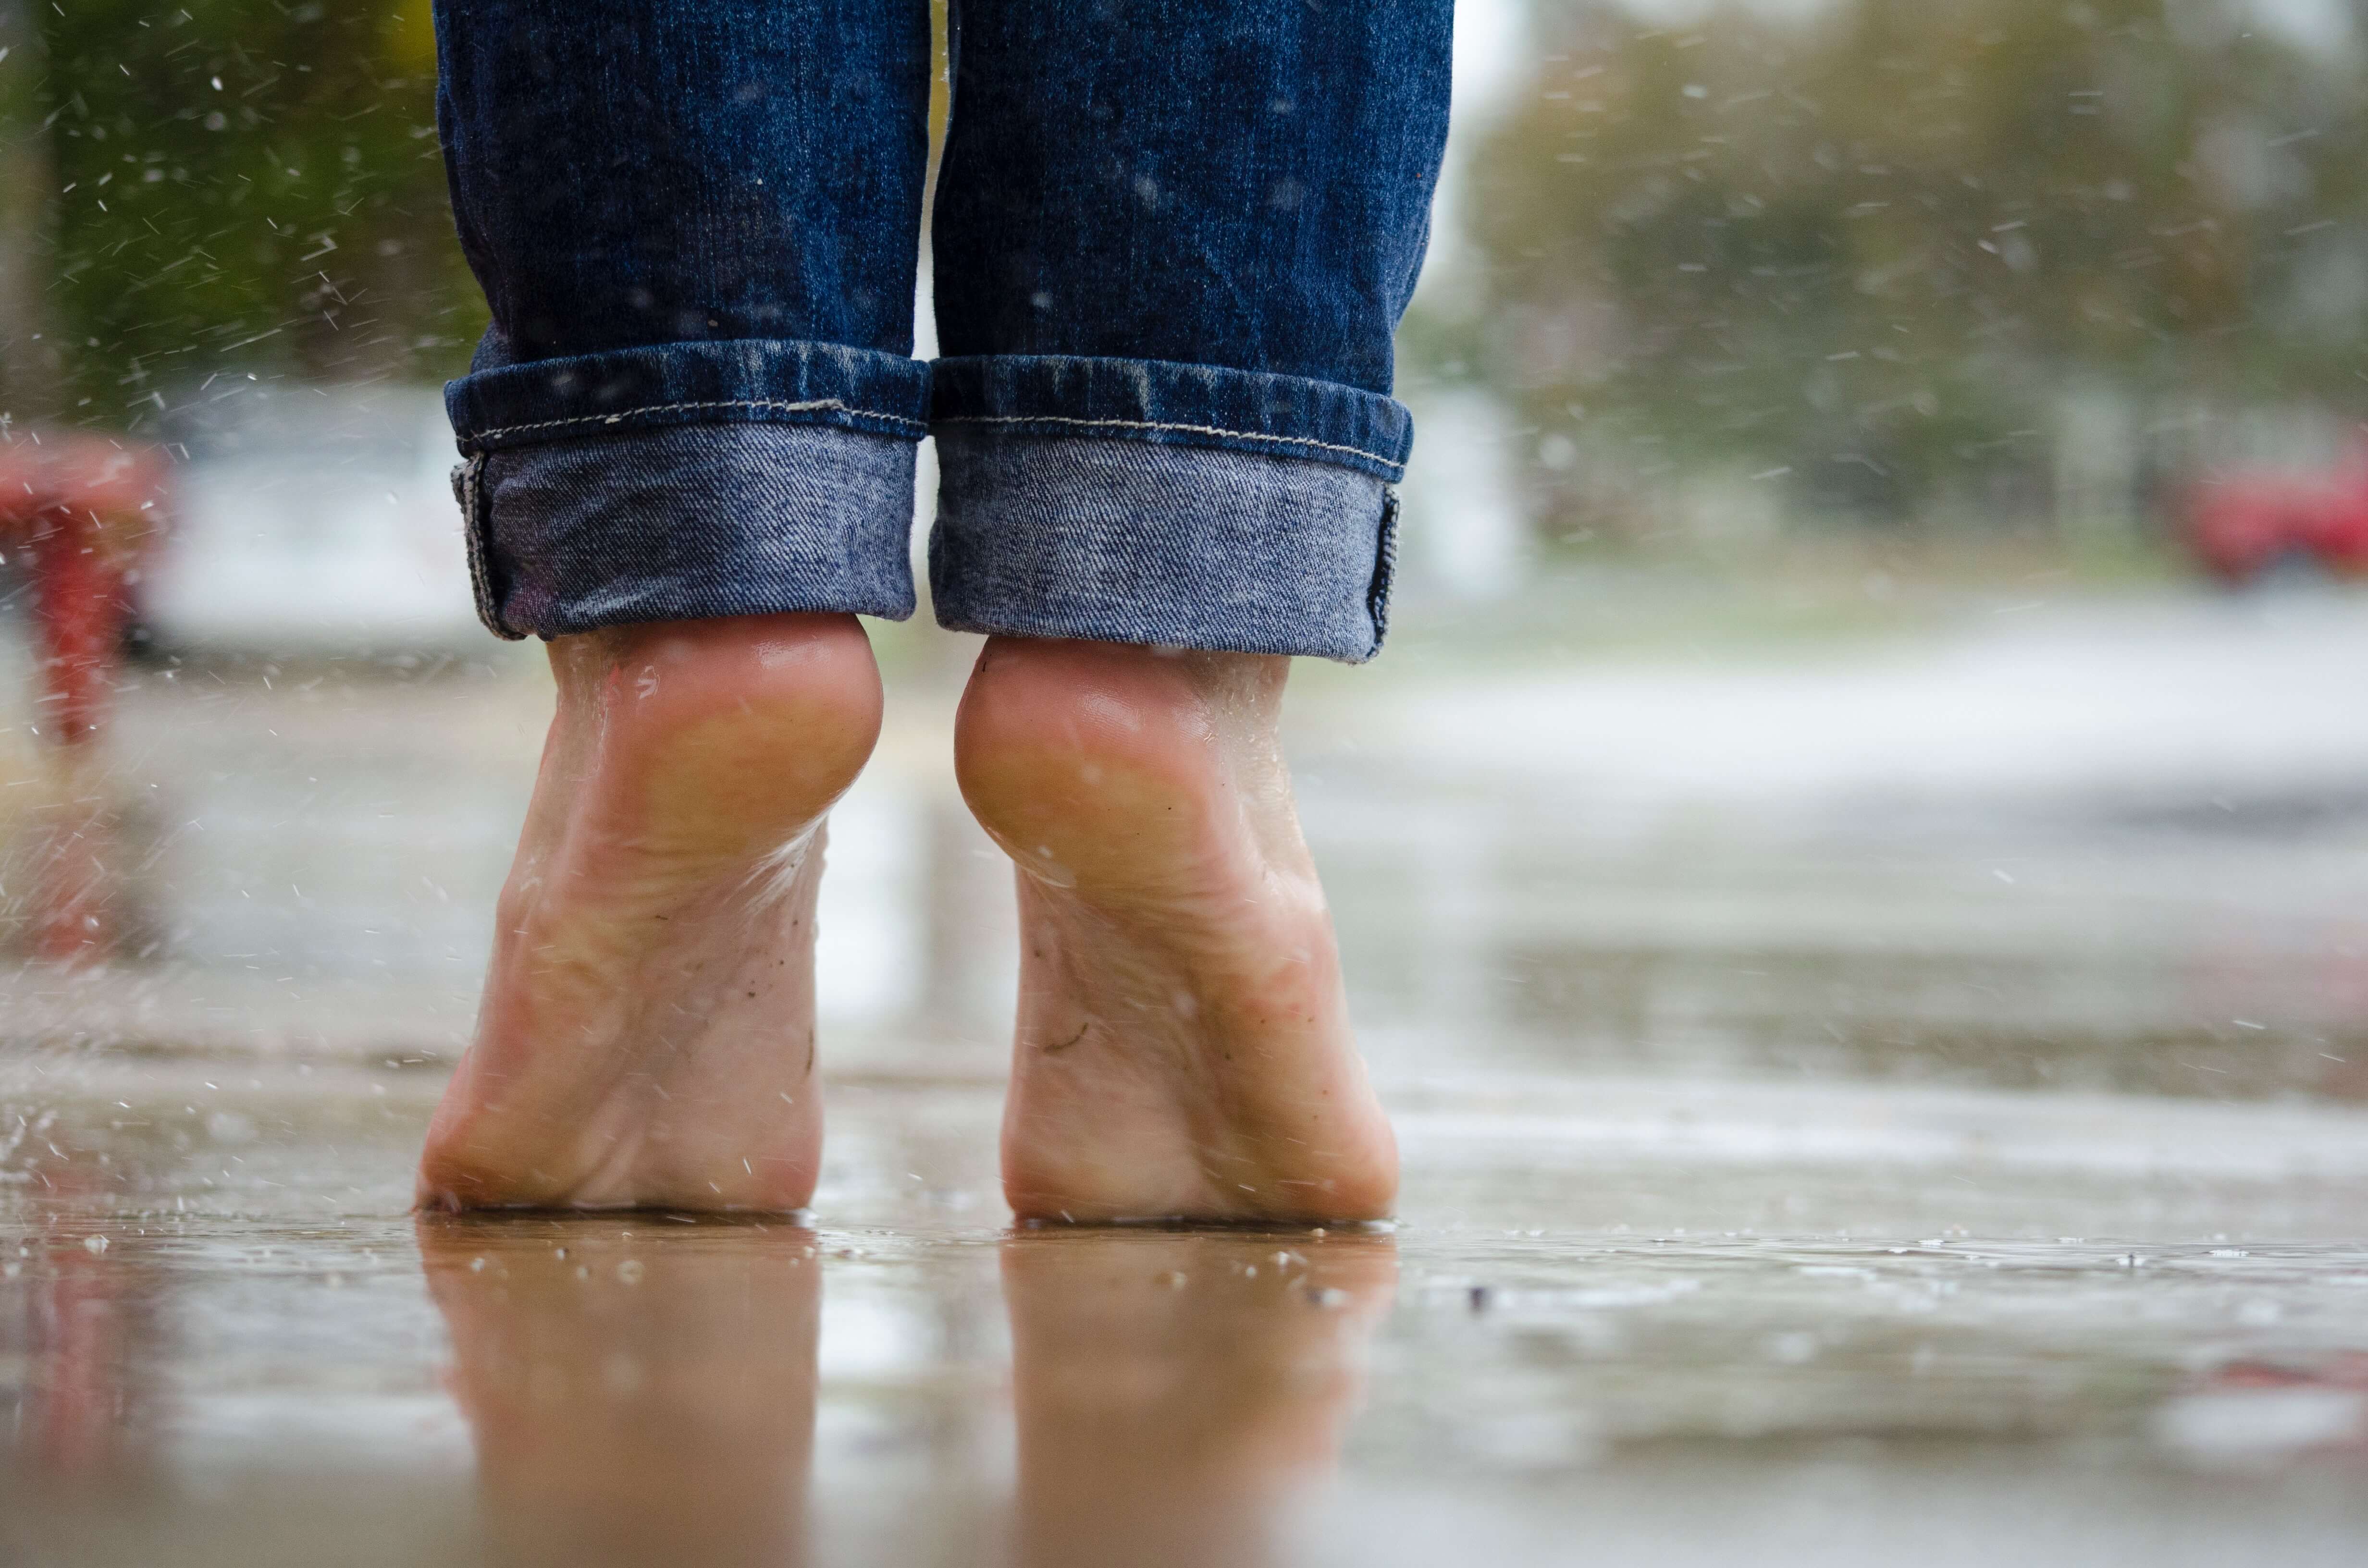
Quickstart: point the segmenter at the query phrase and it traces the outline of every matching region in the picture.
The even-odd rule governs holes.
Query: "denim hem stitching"
[[[528,633],[512,629],[504,619],[494,581],[495,563],[484,484],[484,455],[477,453],[451,472],[454,492],[461,509],[468,566],[475,606],[481,622],[497,637],[507,641],[522,641]]]
[[[687,402],[637,407],[609,414],[584,415],[503,426],[469,433],[462,438],[480,441],[508,435],[587,424],[612,425],[635,416],[661,413],[733,408],[767,410],[781,413],[834,411],[871,418],[925,432],[927,425],[900,415],[853,407],[836,398],[794,403],[777,400],[727,400]]]
[[[1402,466],[1398,460],[1355,447],[1306,438],[1236,430],[1193,424],[1067,417],[1050,415],[951,415],[933,420],[932,426],[962,424],[1045,424],[1093,428],[1135,429],[1176,432],[1313,448],[1362,458],[1395,469]]]

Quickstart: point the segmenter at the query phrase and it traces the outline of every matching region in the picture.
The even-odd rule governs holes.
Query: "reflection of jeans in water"
[[[438,0],[443,140],[461,238],[493,311],[471,374],[449,388],[481,611],[498,632],[548,636],[620,623],[798,609],[905,617],[915,606],[906,548],[916,441],[936,436],[941,475],[929,570],[939,619],[954,629],[1364,659],[1380,644],[1408,415],[1391,397],[1392,334],[1417,275],[1445,128],[1451,0],[954,0],[952,114],[932,222],[939,359],[909,358],[930,71],[927,0]]]

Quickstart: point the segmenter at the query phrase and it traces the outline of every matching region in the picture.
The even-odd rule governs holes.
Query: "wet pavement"
[[[2340,1107],[1572,1077],[1398,1095],[1410,1198],[1397,1228],[1342,1233],[1010,1231],[991,1182],[996,1085],[857,1076],[833,1084],[830,1164],[811,1224],[677,1217],[417,1219],[405,1211],[407,1165],[439,1075],[419,1068],[75,1058],[12,1073],[0,1219],[0,1558],[12,1562],[1226,1563],[1692,1562],[2356,1562],[2368,1532],[2368,1115]]]
[[[1459,1065],[1860,1076],[2183,1095],[2368,1095],[2368,724],[2354,675],[2368,657],[2368,599],[2340,598],[2276,611],[2213,603],[2006,618],[1950,637],[1741,659],[1591,661],[1556,671],[1427,666],[1418,643],[1372,671],[1304,670],[1291,721],[1304,813],[1341,927],[1357,1016],[1385,1076],[1435,1072],[1439,1029],[1469,1032]],[[516,661],[494,669],[256,665],[140,672],[122,694],[114,743],[124,962],[79,979],[0,962],[0,1027],[10,1040],[151,1050],[450,1058],[467,1034],[491,915],[550,707],[547,685]],[[935,673],[895,668],[882,752],[834,817],[822,915],[821,1003],[839,1063],[995,1071],[1010,1007],[1013,960],[1007,867],[955,799],[946,752],[958,650]],[[0,724],[0,888],[27,886],[39,788],[20,731]],[[0,961],[25,901],[0,896]]]
[[[1427,676],[1417,655],[1385,686],[1314,673],[1293,722],[1311,836],[1335,897],[1360,1025],[1406,1150],[1406,1209],[1395,1229],[1341,1233],[1010,1231],[992,1171],[1010,979],[1007,871],[962,817],[943,776],[946,683],[900,676],[882,757],[836,818],[823,931],[831,1143],[809,1224],[637,1217],[420,1221],[407,1211],[409,1162],[472,1008],[490,901],[529,778],[546,695],[518,672],[147,671],[125,692],[116,753],[126,954],[89,973],[0,964],[0,1562],[1087,1563],[2361,1562],[2368,1550],[2368,776],[2353,676],[2368,640],[2340,603],[2276,625],[2214,607],[1975,637],[1875,662]],[[0,886],[17,886],[40,816],[0,754]],[[1455,728],[1495,703],[1525,726],[1494,748]],[[1725,713],[1717,747],[1666,715]],[[2135,744],[2219,726],[2223,744]]]

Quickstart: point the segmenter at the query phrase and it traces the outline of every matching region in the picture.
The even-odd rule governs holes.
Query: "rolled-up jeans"
[[[492,311],[470,373],[447,389],[479,611],[499,635],[552,637],[623,624],[799,610],[906,618],[916,605],[909,554],[917,441],[936,438],[940,483],[928,562],[937,617],[958,631],[1365,660],[1386,628],[1397,483],[1412,442],[1408,412],[1392,398],[1392,336],[1418,272],[1446,126],[1452,0],[955,0],[950,28],[951,108],[930,226],[939,359],[911,358],[931,69],[928,0],[437,0],[441,132],[461,243]]]

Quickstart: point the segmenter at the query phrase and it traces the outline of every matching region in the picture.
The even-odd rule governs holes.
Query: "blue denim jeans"
[[[617,624],[798,609],[910,615],[909,540],[916,442],[936,437],[940,481],[928,569],[939,619],[959,630],[1364,660],[1385,628],[1395,501],[1412,424],[1392,392],[1392,335],[1418,271],[1446,126],[1452,0],[954,0],[951,112],[929,229],[940,359],[911,358],[930,71],[928,0],[437,0],[442,136],[461,237],[493,316],[470,373],[448,388],[480,613],[499,634],[554,636]]]

